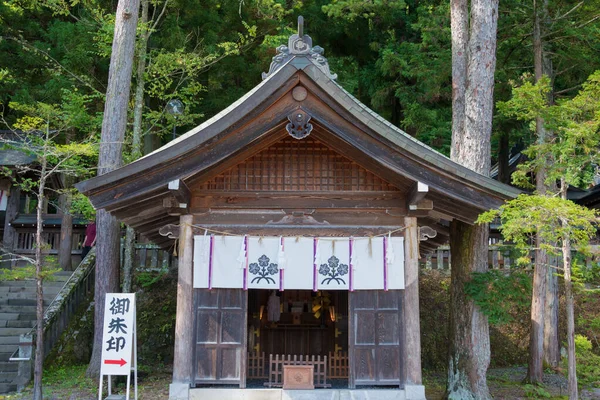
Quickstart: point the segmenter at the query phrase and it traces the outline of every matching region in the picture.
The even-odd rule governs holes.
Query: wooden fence
[[[349,374],[348,353],[346,352],[329,352],[328,356],[324,358],[327,359],[327,366],[326,376],[331,379],[347,379]],[[269,378],[269,373],[264,352],[249,352],[247,356],[247,379],[265,379]]]
[[[269,376],[265,368],[265,352],[260,353],[256,352],[249,352],[247,356],[247,379],[265,379]]]
[[[488,267],[491,269],[510,269],[516,265],[516,257],[518,257],[518,253],[514,247],[509,245],[490,245],[488,255]],[[449,270],[451,267],[451,256],[449,246],[442,246],[435,251],[426,255],[420,259],[420,267],[424,269],[443,270]],[[591,267],[592,263],[599,261],[600,250],[600,246],[595,245],[590,247],[593,255],[586,258],[586,266]],[[531,260],[534,260],[534,253],[532,249],[530,256]]]
[[[282,355],[277,355],[269,354],[269,381],[264,384],[265,386],[270,388],[283,386],[283,365],[312,365],[314,368],[314,386],[324,388],[332,386],[327,383],[327,356],[321,357],[322,356]]]
[[[153,244],[137,244],[136,242],[135,246],[134,265],[138,271],[150,271],[169,270],[174,263],[175,257],[169,252]],[[122,244],[121,249],[121,266],[123,262],[124,252],[124,247]]]
[[[349,374],[348,352],[329,352],[328,374],[329,378],[334,379],[348,379]]]
[[[13,251],[18,254],[33,254],[35,251],[35,239],[36,231],[22,230],[19,229],[16,236]],[[47,254],[57,254],[60,246],[60,230],[45,230],[42,234],[43,242],[47,244],[48,248],[43,251]],[[72,254],[81,254],[81,244],[86,234],[75,232],[72,235]]]

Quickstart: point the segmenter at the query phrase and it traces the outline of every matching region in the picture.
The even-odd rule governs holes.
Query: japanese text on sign
[[[113,293],[106,294],[104,319],[103,334],[103,345],[101,371],[101,375],[128,375],[131,367],[132,349],[132,341],[135,319],[135,294]]]

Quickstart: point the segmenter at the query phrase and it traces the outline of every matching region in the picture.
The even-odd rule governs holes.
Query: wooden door
[[[357,291],[349,293],[349,388],[362,385],[402,385],[401,359],[402,355],[401,343],[403,342],[401,329],[402,317],[401,290],[385,291]]]
[[[246,361],[247,292],[240,289],[195,289],[195,354],[193,375],[195,384],[239,384],[241,388],[245,387]]]

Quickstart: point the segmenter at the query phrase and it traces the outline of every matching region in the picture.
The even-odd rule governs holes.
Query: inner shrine
[[[178,254],[178,284],[175,350],[170,399],[212,399],[243,398],[272,399],[305,398],[308,389],[312,398],[352,398],[425,399],[425,389],[422,380],[419,317],[418,258],[448,241],[450,221],[457,220],[472,224],[481,212],[498,206],[518,193],[515,189],[466,169],[420,142],[376,114],[337,84],[321,46],[314,46],[299,19],[299,30],[277,52],[261,83],[222,112],[159,149],[122,168],[78,184],[77,188],[89,197],[96,208],[107,211],[155,243]]]

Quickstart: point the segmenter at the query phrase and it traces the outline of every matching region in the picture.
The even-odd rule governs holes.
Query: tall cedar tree
[[[543,241],[540,235],[536,234],[535,258],[531,310],[531,322],[528,369],[526,381],[535,384],[543,384],[543,374],[545,322],[547,299],[547,286],[548,276],[553,274],[553,269],[548,267],[550,259],[543,245]],[[534,71],[536,83],[540,81],[544,75],[552,77],[552,64],[547,50],[548,45],[544,39],[545,27],[548,20],[548,0],[533,0],[534,21],[533,28]],[[546,194],[546,166],[541,164],[536,173],[536,191],[542,195]],[[548,139],[548,134],[543,117],[539,116],[535,120],[537,143],[544,144]],[[548,154],[540,153],[536,156],[549,160]],[[547,102],[551,103],[551,91],[549,93]]]
[[[453,113],[451,159],[481,174],[489,176],[490,166],[490,143],[492,123],[494,76],[496,61],[496,37],[498,13],[498,0],[471,0],[470,13],[468,0],[451,0],[451,9]],[[470,225],[456,220],[451,223],[450,244],[452,256],[450,324],[450,341],[448,379],[446,397],[452,399],[491,399],[485,378],[490,359],[489,325],[487,318],[465,293],[464,286],[471,278],[472,272],[485,272],[487,268],[488,238],[488,225]]]
[[[137,24],[139,11],[139,0],[119,0],[117,8],[107,89],[102,128],[98,168],[98,175],[107,173],[120,167],[122,163],[122,151],[127,119],[128,104],[130,92]],[[118,221],[104,210],[98,210],[97,215],[96,273],[95,284],[95,318],[94,339],[92,356],[86,374],[89,378],[99,376],[102,348],[102,331],[105,297],[106,293],[119,291],[119,267],[120,227]]]

